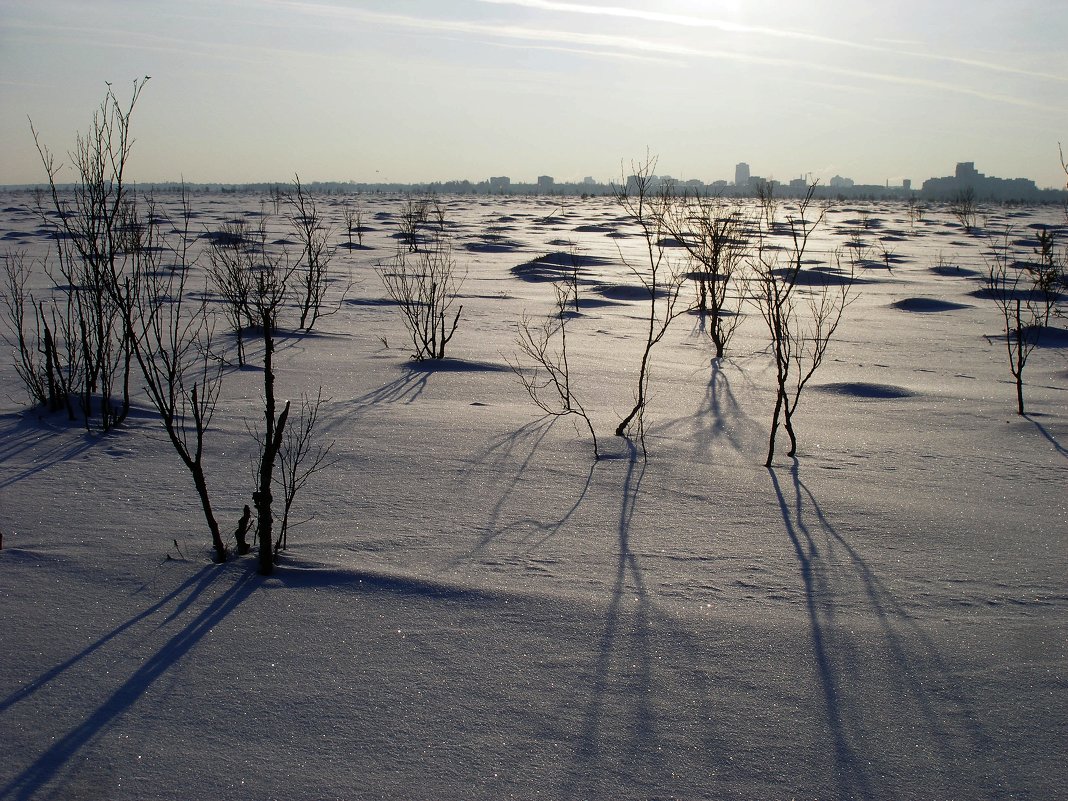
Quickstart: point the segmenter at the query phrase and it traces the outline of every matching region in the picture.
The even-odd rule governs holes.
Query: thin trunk
[[[257,512],[257,535],[259,542],[259,572],[264,575],[269,575],[273,571],[272,544],[271,534],[273,523],[271,508],[271,484],[274,455],[271,448],[274,439],[275,423],[275,408],[273,362],[273,336],[271,314],[265,311],[261,316],[261,320],[264,348],[265,427],[263,450],[261,457],[258,488],[253,497]]]
[[[247,541],[247,534],[251,519],[251,508],[246,504],[244,507],[242,516],[235,531],[235,539],[237,543],[237,554],[244,555],[249,553],[251,549]]]
[[[790,446],[787,452],[787,456],[794,457],[796,453],[797,441],[792,422],[793,414],[796,406],[791,406],[790,398],[784,398],[783,403],[783,413],[784,427],[788,435],[790,442]]]
[[[54,366],[58,361],[56,357],[55,347],[52,335],[46,323],[44,327],[44,340],[46,371],[48,391],[48,396],[47,405],[50,411],[55,412],[60,408],[55,370]]]
[[[271,487],[276,456],[281,446],[282,437],[290,406],[288,401],[281,414],[276,418],[276,404],[274,392],[273,353],[274,348],[273,333],[273,313],[266,309],[262,315],[264,347],[265,431],[259,474],[259,488],[253,495],[258,517],[257,535],[259,539],[259,571],[261,575],[270,575],[273,571],[274,561],[272,529],[273,523]]]
[[[274,551],[276,555],[281,550],[285,550],[287,546],[288,521],[291,508],[294,499],[293,488],[289,488],[289,490],[285,493],[285,497],[279,535],[274,546]]]
[[[190,466],[195,486],[202,505],[203,511],[210,530],[212,541],[216,554],[216,561],[221,563],[227,560],[227,549],[222,539],[219,527],[211,506],[203,467],[199,461],[195,461]]]
[[[625,433],[627,428],[636,415],[642,410],[645,404],[644,389],[645,383],[644,379],[647,355],[643,359],[640,369],[636,402],[629,414],[622,420],[615,431],[615,435],[622,437],[627,435]]]
[[[1014,373],[1016,381],[1016,389],[1019,415],[1024,415],[1023,374],[1026,358],[1024,335],[1021,320],[1021,307],[1020,300],[1016,299],[1015,306],[1016,366]]]
[[[777,393],[775,409],[774,409],[769,440],[769,447],[765,467],[771,468],[775,450],[775,445],[777,432],[783,400],[783,394]]]
[[[715,358],[718,359],[724,356],[726,343],[725,338],[719,330],[714,317],[711,332],[712,336],[711,337],[715,346]]]
[[[260,486],[255,498],[259,520],[258,534],[259,538],[259,571],[261,575],[271,575],[274,566],[272,496],[270,489],[276,457],[281,445],[281,440],[290,406],[288,401],[274,427],[274,436],[270,439],[265,439],[264,450],[260,471]]]
[[[636,415],[643,412],[645,400],[646,375],[651,352],[655,339],[655,323],[656,285],[654,280],[650,293],[651,297],[650,301],[651,305],[646,347],[640,365],[636,402],[633,408],[617,427],[614,435],[623,437],[627,428]]]

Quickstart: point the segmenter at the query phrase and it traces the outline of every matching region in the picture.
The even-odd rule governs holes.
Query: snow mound
[[[895,308],[904,311],[916,313],[934,313],[964,309],[973,307],[965,304],[933,298],[923,297],[909,297],[890,304]]]
[[[897,385],[869,382],[838,382],[814,386],[814,389],[829,393],[865,399],[889,399],[913,397],[917,394]]]

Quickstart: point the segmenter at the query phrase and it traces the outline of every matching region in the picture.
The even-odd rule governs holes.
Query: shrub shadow
[[[774,468],[767,468],[786,532],[798,564],[810,634],[811,647],[833,759],[837,799],[872,798],[884,792],[880,779],[894,771],[888,764],[886,721],[870,716],[870,707],[895,709],[900,721],[909,720],[909,737],[919,753],[932,755],[957,789],[975,781],[989,789],[1006,784],[1007,777],[993,774],[997,749],[979,725],[977,713],[959,690],[952,690],[952,672],[932,641],[898,602],[856,548],[829,521],[815,497],[801,479],[797,460],[790,467],[790,487],[785,490]],[[844,600],[863,602],[865,612],[875,621],[874,640],[866,641],[856,636],[848,623],[836,620]],[[968,763],[984,765],[988,775],[981,777],[966,774]]]
[[[57,740],[31,764],[0,788],[0,798],[29,799],[46,787],[77,756],[80,751],[139,701],[151,687],[190,651],[193,647],[251,594],[258,585],[254,570],[246,569],[233,584],[195,614],[155,653],[149,657],[81,723]],[[220,575],[220,568],[212,566],[204,568],[158,602],[116,628],[70,659],[43,674],[26,687],[4,700],[0,712],[39,690],[57,676],[185,593],[178,606],[160,626],[166,626],[178,619]]]

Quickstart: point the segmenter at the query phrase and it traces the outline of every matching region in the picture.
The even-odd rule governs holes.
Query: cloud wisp
[[[947,55],[918,49],[903,49],[899,46],[888,46],[826,36],[804,32],[743,24],[724,20],[617,6],[600,6],[554,0],[476,0],[486,5],[511,6],[551,12],[630,19],[693,28],[708,28],[730,33],[794,40],[902,57],[923,59],[935,62],[954,64],[994,72],[1059,82],[1068,82],[1068,76],[1054,73],[1023,69],[1009,65],[972,58]],[[900,43],[913,48],[923,46],[919,41]]]
[[[622,53],[655,58],[717,59],[796,70],[803,69],[865,81],[909,86],[1030,108],[1045,108],[1027,99],[953,82],[845,67],[813,61],[761,55],[736,50],[702,48],[680,43],[640,37],[454,19],[413,17],[321,3],[303,3],[292,0],[274,0],[273,5],[316,16],[365,24],[375,24],[417,31],[471,35],[475,37],[526,42],[530,46],[552,49],[582,50],[585,54],[616,58]],[[547,0],[478,0],[485,3],[532,3],[570,6],[574,4],[551,2]],[[582,8],[612,9],[608,7],[575,6]],[[649,15],[658,15],[658,12],[633,12]]]

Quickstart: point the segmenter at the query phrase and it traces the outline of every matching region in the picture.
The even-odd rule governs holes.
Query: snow
[[[276,364],[283,398],[323,386],[322,437],[335,440],[336,465],[315,477],[297,500],[298,527],[273,577],[261,578],[249,557],[211,565],[210,540],[190,481],[150,413],[133,414],[122,430],[100,436],[29,411],[9,358],[0,365],[0,612],[4,624],[0,658],[0,799],[374,799],[911,799],[1068,799],[1068,374],[1063,337],[1034,352],[1025,373],[1028,416],[1019,417],[994,303],[977,297],[987,240],[963,232],[939,209],[911,227],[901,206],[885,203],[831,207],[815,248],[822,255],[856,235],[860,208],[872,226],[863,239],[893,235],[894,265],[873,264],[798,412],[800,455],[763,468],[774,393],[762,321],[749,307],[725,360],[710,365],[710,345],[684,315],[655,350],[647,426],[648,457],[610,432],[632,403],[645,308],[617,251],[637,252],[609,200],[448,198],[457,256],[467,268],[463,318],[443,366],[410,362],[403,328],[373,268],[397,246],[380,211],[400,211],[401,198],[364,197],[367,249],[339,249],[332,266],[357,280],[351,299],[309,335],[285,334]],[[595,462],[586,430],[541,419],[510,369],[517,319],[551,311],[553,286],[527,265],[569,240],[588,256],[581,293],[590,301],[569,324],[573,383],[598,432],[605,457]],[[207,458],[209,487],[225,530],[231,532],[252,490],[250,423],[259,416],[260,374],[248,368],[227,374]],[[32,218],[11,203],[0,215],[5,244],[40,255],[47,245]],[[990,210],[985,229],[1026,236],[1034,222],[1064,223],[1059,209]],[[258,196],[195,197],[203,230],[261,207]],[[504,238],[500,247],[463,250],[490,226]]]

